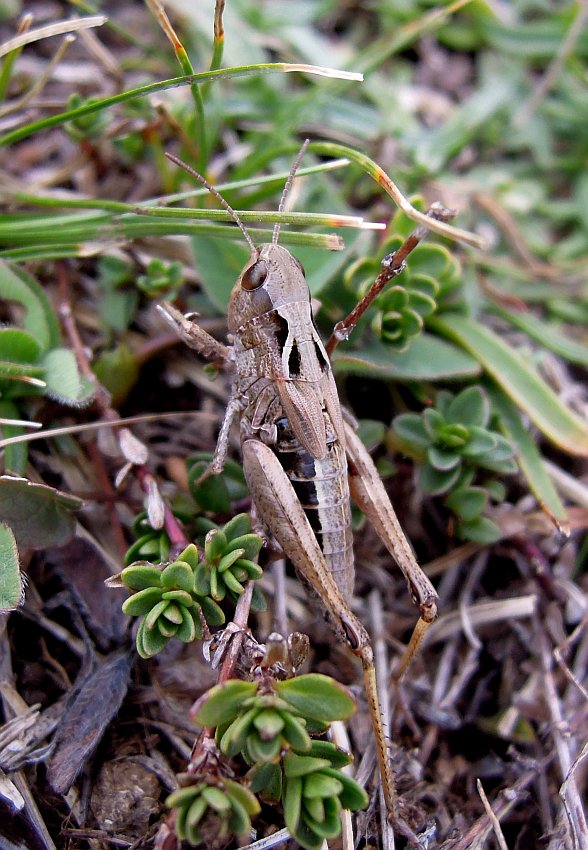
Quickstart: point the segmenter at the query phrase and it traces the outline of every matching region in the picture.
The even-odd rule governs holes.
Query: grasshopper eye
[[[251,291],[257,289],[262,286],[266,279],[268,274],[268,268],[267,263],[263,260],[258,260],[244,272],[241,281],[241,287],[247,291]]]

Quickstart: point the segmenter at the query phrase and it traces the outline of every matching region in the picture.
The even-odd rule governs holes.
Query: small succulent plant
[[[405,449],[421,462],[419,481],[422,491],[431,495],[448,494],[445,503],[459,517],[459,536],[481,542],[488,542],[498,536],[498,528],[481,515],[490,497],[499,502],[504,491],[500,481],[492,480],[484,482],[484,486],[474,486],[474,476],[480,471],[503,475],[515,473],[517,466],[510,443],[501,435],[490,428],[490,403],[484,389],[472,385],[456,395],[442,390],[437,395],[435,408],[426,408],[422,414],[411,413],[401,414],[394,419],[393,428],[401,448]]]
[[[238,782],[226,778],[210,777],[186,777],[188,784],[168,796],[166,803],[168,807],[176,809],[175,831],[178,838],[187,841],[194,846],[204,842],[209,847],[223,847],[231,835],[246,839],[251,829],[251,817],[259,813],[260,805],[254,794]]]
[[[138,288],[150,298],[160,298],[165,297],[171,299],[175,298],[183,282],[182,267],[180,263],[176,261],[168,264],[157,258],[155,258],[149,261],[144,274],[138,276],[136,283]]]
[[[332,720],[348,718],[355,709],[353,699],[344,688],[328,677],[318,674],[310,674],[282,681],[265,678],[258,682],[228,681],[211,689],[206,695],[194,719],[203,725],[215,727],[215,737],[221,753],[229,757],[241,756],[250,767],[247,775],[251,791],[257,793],[265,802],[282,803],[287,825],[293,838],[303,847],[312,850],[319,847],[324,839],[337,837],[340,832],[339,812],[343,808],[356,810],[367,806],[367,795],[353,779],[341,773],[339,769],[350,763],[350,757],[329,742],[312,740],[308,732],[324,731]]]
[[[420,334],[424,327],[426,318],[438,310],[439,302],[459,285],[459,264],[442,245],[428,243],[416,246],[396,285],[386,287],[374,303],[374,313],[371,324],[372,331],[389,346],[400,352],[406,350],[414,338]],[[380,264],[385,257],[395,252],[414,228],[414,224],[401,213],[397,213],[391,222],[388,236],[375,257],[360,259],[350,266],[345,273],[345,285],[360,298],[365,294],[380,271]]]
[[[198,561],[197,549],[192,543],[181,554],[177,560],[167,565],[164,569],[148,564],[134,564],[124,569],[121,574],[122,583],[133,593],[123,604],[122,609],[126,615],[142,617],[136,636],[136,647],[141,657],[148,658],[160,652],[172,637],[187,643],[202,637],[202,618],[210,625],[215,626],[224,624],[225,615],[213,599],[196,593],[194,572]]]
[[[209,596],[216,601],[222,601],[227,594],[235,598],[244,592],[243,582],[260,578],[263,571],[252,559],[256,558],[263,544],[261,537],[251,532],[251,520],[247,514],[238,514],[221,528],[213,528],[206,535],[203,560],[198,563],[195,570],[195,582],[196,592],[204,596]]]
[[[288,752],[283,759],[284,787],[282,798],[286,825],[291,835],[300,845],[308,850],[319,850],[324,840],[336,838],[340,834],[341,826],[339,815],[341,809],[358,810],[366,807],[368,803],[367,794],[356,782],[339,770],[350,760],[342,761],[344,754],[329,742],[316,742],[308,755]]]
[[[143,562],[130,564],[121,572],[122,583],[132,594],[123,605],[123,612],[128,615],[142,617],[136,637],[137,650],[143,658],[149,658],[161,651],[167,642],[174,637],[186,642],[202,637],[203,620],[210,626],[219,626],[225,622],[225,615],[217,603],[228,596],[235,600],[244,590],[244,582],[257,579],[262,575],[262,569],[251,559],[256,557],[263,543],[258,535],[251,533],[251,520],[247,514],[238,514],[221,529],[216,527],[208,531],[204,549],[204,558],[200,560],[197,547],[191,543],[174,562],[164,565],[155,565]],[[170,542],[161,532],[147,533],[130,549],[131,554],[165,551]],[[264,601],[262,595],[253,593],[256,610],[263,609]]]

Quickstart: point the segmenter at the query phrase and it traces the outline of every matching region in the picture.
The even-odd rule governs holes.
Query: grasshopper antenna
[[[306,139],[294,161],[285,185],[282,194],[278,209],[278,213],[284,210],[286,200],[293,182],[294,177],[309,144],[310,139]],[[277,244],[280,231],[280,223],[276,222],[274,226],[272,238],[272,244]]]
[[[227,211],[233,220],[238,226],[243,234],[251,250],[252,254],[257,254],[257,249],[249,233],[238,215],[221,194],[199,173],[186,163],[174,155],[167,152],[164,154],[168,159],[194,177],[216,198]]]

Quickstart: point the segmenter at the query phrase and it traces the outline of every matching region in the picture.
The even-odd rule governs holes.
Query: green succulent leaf
[[[353,811],[361,810],[366,808],[369,802],[369,797],[365,791],[355,780],[343,773],[330,768],[324,768],[320,773],[330,776],[335,779],[343,786],[343,790],[338,796],[343,808]]]
[[[467,388],[450,400],[444,412],[446,419],[453,423],[461,423],[471,426],[485,427],[488,423],[490,414],[490,403],[487,396],[481,387],[477,386],[472,386]]]
[[[276,692],[285,700],[299,710],[305,718],[323,723],[327,723],[336,720],[348,719],[355,711],[355,703],[349,692],[341,685],[329,677],[321,674],[307,674],[276,683]]]
[[[194,592],[194,572],[190,565],[186,562],[181,560],[177,560],[165,568],[161,574],[161,584],[167,589],[177,588],[188,593]]]
[[[155,587],[146,587],[131,596],[122,604],[122,612],[129,616],[142,616],[149,613],[155,605],[161,602],[161,588]]]
[[[241,513],[236,515],[224,525],[222,530],[227,540],[232,543],[236,538],[239,538],[250,534],[251,530],[251,520],[249,515],[245,513]]]
[[[440,472],[444,472],[453,470],[461,464],[461,455],[459,452],[441,448],[436,445],[428,447],[426,454],[429,464],[436,470]]]
[[[235,719],[239,713],[240,708],[243,701],[257,692],[257,684],[253,682],[247,682],[239,680],[228,680],[227,682],[215,686],[209,690],[203,703],[200,707],[194,719],[202,726],[211,727],[228,723]]]
[[[226,792],[232,800],[238,801],[248,816],[254,816],[260,812],[261,807],[255,795],[247,788],[241,784],[233,780],[225,779],[224,784]]]
[[[465,521],[460,523],[458,528],[460,536],[464,539],[470,540],[481,545],[489,545],[494,543],[501,539],[502,533],[500,529],[493,521],[486,517],[478,517],[470,521]]]
[[[480,487],[471,487],[458,490],[454,490],[446,497],[445,502],[446,506],[464,521],[472,521],[481,514],[487,504],[488,498],[486,491]]]
[[[188,564],[192,570],[195,570],[199,560],[198,550],[195,544],[191,543],[180,554],[177,559],[178,562],[183,562]]]
[[[459,466],[446,471],[437,470],[427,463],[420,468],[419,475],[419,485],[423,492],[430,495],[439,495],[444,493],[451,489],[458,480],[460,476],[460,470]]]
[[[338,778],[321,772],[313,773],[306,776],[303,781],[303,797],[308,798],[323,798],[339,796],[343,790],[343,786]]]
[[[197,598],[205,619],[209,626],[219,626],[225,624],[225,614],[215,601],[207,596]]]
[[[161,581],[161,570],[156,567],[146,564],[134,564],[122,570],[121,576],[121,580],[128,589],[133,590],[142,590],[150,587],[159,588]]]
[[[330,761],[313,755],[302,755],[292,752],[288,752],[284,758],[284,771],[286,778],[301,777],[306,776],[327,767],[331,767]]]

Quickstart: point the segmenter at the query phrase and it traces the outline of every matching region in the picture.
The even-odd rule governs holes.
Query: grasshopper
[[[252,252],[232,291],[228,306],[228,329],[234,341],[230,347],[220,343],[170,305],[165,306],[164,316],[190,346],[232,375],[232,389],[211,466],[206,474],[221,472],[227,452],[231,423],[239,417],[244,475],[260,522],[286,555],[304,581],[322,601],[334,630],[360,659],[374,733],[385,801],[390,817],[406,833],[411,831],[398,819],[395,787],[377,690],[372,648],[367,630],[349,606],[354,584],[354,569],[350,498],[360,507],[405,576],[412,597],[421,614],[399,668],[403,673],[436,614],[437,592],[417,564],[372,459],[355,432],[350,417],[341,407],[329,357],[317,330],[311,310],[310,294],[301,263],[285,248],[278,244],[279,225],[275,225],[272,242],[256,247],[239,218],[222,197],[194,171],[173,156],[169,157],[205,184],[232,214]],[[283,193],[280,211],[304,149],[295,163]]]

